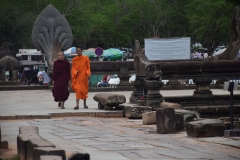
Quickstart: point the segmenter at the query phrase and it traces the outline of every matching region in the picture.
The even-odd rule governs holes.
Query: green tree
[[[187,10],[187,16],[189,20],[190,30],[192,36],[196,36],[196,40],[202,43],[204,47],[208,49],[210,55],[212,54],[214,50],[220,43],[225,44],[229,41],[229,38],[230,34],[229,33],[230,29],[231,19],[234,8],[232,5],[226,5],[226,1],[225,0],[213,1],[209,0],[205,1],[198,0],[192,1],[189,0],[189,4]]]

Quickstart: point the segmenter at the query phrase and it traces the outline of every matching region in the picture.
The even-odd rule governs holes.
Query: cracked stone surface
[[[54,144],[57,148],[61,148],[65,150],[68,157],[77,152],[84,153],[89,153],[91,157],[91,160],[136,160],[179,159],[226,159],[231,160],[240,158],[240,139],[236,139],[220,137],[202,138],[188,138],[186,132],[179,132],[175,134],[156,134],[156,125],[142,125],[141,120],[130,120],[126,118],[105,118],[83,117],[63,117],[65,118],[47,119],[23,120],[9,120],[1,121],[2,133],[2,139],[9,141],[11,147],[12,146],[16,145],[16,138],[18,134],[18,130],[19,126],[32,125],[38,127],[40,136],[45,139]]]

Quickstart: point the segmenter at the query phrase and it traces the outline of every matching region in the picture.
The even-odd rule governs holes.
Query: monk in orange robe
[[[76,94],[76,107],[73,109],[79,109],[79,101],[80,99],[84,100],[84,102],[83,104],[85,109],[89,108],[88,107],[86,104],[86,100],[88,96],[88,81],[91,74],[90,67],[90,61],[88,57],[84,55],[82,55],[82,51],[81,48],[77,48],[76,50],[77,56],[73,58],[72,62],[71,75],[72,84],[71,85],[73,90]]]

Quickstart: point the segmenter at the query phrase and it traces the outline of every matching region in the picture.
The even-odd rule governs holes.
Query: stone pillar
[[[144,97],[144,90],[143,92],[144,86],[144,81],[138,77],[136,77],[135,81],[130,84],[133,86],[133,93],[131,93],[131,95],[129,99],[129,102],[132,103],[136,104],[139,102],[137,102],[143,95]]]
[[[163,85],[164,84],[160,81],[162,80],[145,80],[144,83],[145,88],[147,89],[147,93],[144,97],[144,102],[145,106],[159,106],[160,104],[163,100],[163,98],[161,94],[160,95],[160,90]]]
[[[11,81],[17,81],[18,79],[18,70],[12,70],[12,74]],[[10,70],[9,72],[11,72]],[[10,76],[10,73],[9,74]]]
[[[196,84],[196,88],[193,94],[195,96],[209,96],[213,95],[212,92],[209,87],[211,82],[212,82],[212,79],[206,77],[203,77],[199,78],[193,79],[193,82]]]
[[[120,82],[119,87],[130,87],[130,85],[129,81],[130,75],[128,73],[128,68],[124,67],[121,67],[120,69],[120,73],[118,75],[119,79],[120,77]]]

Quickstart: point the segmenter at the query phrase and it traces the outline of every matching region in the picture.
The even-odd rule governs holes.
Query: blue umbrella
[[[76,51],[76,47],[72,47],[68,49],[69,50],[64,51],[64,54],[75,53]]]

